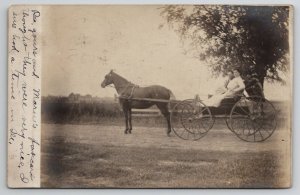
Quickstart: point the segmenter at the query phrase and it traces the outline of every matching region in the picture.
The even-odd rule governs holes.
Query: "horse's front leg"
[[[125,119],[125,129],[124,133],[127,134],[129,129],[128,124],[128,109],[124,109],[123,107],[123,111]]]
[[[130,107],[128,110],[128,119],[129,127],[128,131],[131,135],[132,127],[132,111]]]

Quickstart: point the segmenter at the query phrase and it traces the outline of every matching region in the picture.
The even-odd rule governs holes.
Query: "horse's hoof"
[[[167,135],[169,137],[171,137],[170,132],[168,132]]]
[[[127,134],[127,130],[125,130],[124,133]]]
[[[132,128],[129,128],[128,131],[129,134],[131,134]]]

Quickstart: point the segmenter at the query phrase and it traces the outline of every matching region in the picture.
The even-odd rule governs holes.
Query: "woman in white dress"
[[[222,93],[218,93],[214,95],[210,98],[203,102],[208,106],[215,107],[216,107],[220,106],[221,102],[224,98],[228,98],[233,97],[238,94],[242,93],[245,88],[245,85],[243,80],[240,75],[240,71],[236,69],[233,72],[235,78],[234,78],[228,82],[227,89]]]

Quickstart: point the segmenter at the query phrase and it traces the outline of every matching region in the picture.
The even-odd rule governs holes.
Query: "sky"
[[[100,97],[113,97],[116,92],[113,88],[101,88],[100,84],[103,80],[105,75],[112,69],[117,73],[134,83],[143,86],[158,84],[169,88],[175,95],[177,99],[193,98],[197,93],[202,97],[209,93],[222,83],[223,78],[213,78],[206,63],[194,58],[185,52],[179,37],[160,15],[161,10],[156,6],[54,6],[43,9],[42,54],[43,58],[42,69],[42,95],[59,95],[66,96],[72,93],[89,94]],[[265,92],[268,99],[289,99],[289,89],[285,86],[265,84]]]

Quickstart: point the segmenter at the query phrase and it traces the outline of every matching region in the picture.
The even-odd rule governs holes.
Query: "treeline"
[[[103,120],[109,118],[114,118],[123,116],[122,112],[119,105],[117,101],[112,98],[103,98],[93,97],[89,95],[85,96],[81,96],[77,94],[71,94],[67,97],[63,97],[53,96],[42,97],[42,122],[49,123],[70,123],[91,122],[95,122]]]

